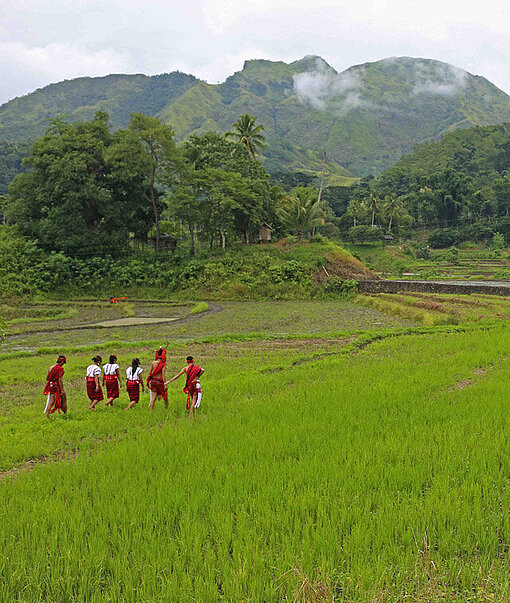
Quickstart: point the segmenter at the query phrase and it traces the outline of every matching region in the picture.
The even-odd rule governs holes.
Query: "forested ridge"
[[[438,141],[425,143],[380,176],[362,178],[355,187],[323,186],[322,179],[303,171],[268,173],[260,156],[269,144],[266,135],[269,129],[248,113],[240,116],[225,133],[206,132],[177,144],[174,129],[159,118],[133,113],[126,127],[113,130],[107,113],[98,111],[90,121],[71,123],[62,117],[48,122],[46,133],[27,148],[11,145],[5,149],[15,169],[23,171],[15,177],[1,203],[9,224],[2,229],[0,250],[3,260],[2,278],[4,290],[21,293],[53,290],[56,283],[65,283],[80,290],[106,289],[109,283],[116,286],[160,287],[172,290],[190,290],[197,284],[201,292],[219,288],[226,278],[240,285],[229,289],[231,296],[274,296],[276,288],[287,289],[287,295],[314,296],[314,269],[326,266],[328,247],[315,249],[303,264],[303,256],[285,260],[283,248],[262,256],[239,254],[241,244],[258,243],[263,229],[291,245],[307,238],[325,244],[324,238],[362,243],[377,242],[385,237],[412,240],[414,245],[444,247],[470,241],[502,245],[510,240],[510,127],[506,124],[453,131]],[[354,272],[321,284],[333,290]],[[231,251],[217,263],[207,264],[209,257]],[[143,268],[149,260],[152,268]]]
[[[452,129],[510,121],[510,97],[484,78],[472,75],[449,64],[422,58],[396,57],[352,67],[340,73],[318,56],[308,56],[288,64],[281,61],[250,60],[223,83],[212,85],[180,72],[149,77],[142,75],[114,75],[98,78],[80,78],[51,85],[0,106],[0,140],[12,142],[32,142],[46,131],[47,121],[64,115],[71,123],[90,120],[97,110],[109,113],[112,130],[125,128],[133,112],[161,118],[174,129],[178,142],[206,132],[223,133],[242,114],[248,112],[256,115],[267,128],[267,148],[262,155],[268,172],[301,170],[316,175],[321,173],[325,151],[329,185],[352,183],[349,178],[377,174],[392,166],[403,154],[408,153],[420,142],[437,138]]]

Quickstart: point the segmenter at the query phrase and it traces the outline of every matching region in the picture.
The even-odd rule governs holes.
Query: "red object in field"
[[[120,302],[119,301],[125,300],[128,298],[126,297],[117,297],[119,298],[110,297],[109,301],[113,304]]]

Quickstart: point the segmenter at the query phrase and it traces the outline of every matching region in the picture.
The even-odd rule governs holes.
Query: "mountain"
[[[90,120],[97,110],[109,112],[111,125],[116,129],[125,126],[133,112],[138,112],[155,115],[197,83],[197,79],[191,75],[175,72],[150,77],[143,75],[111,75],[104,77],[84,77],[49,85],[25,96],[13,99],[0,107],[0,140],[12,142],[30,142],[45,132],[48,126],[47,120],[63,114],[70,122]]]
[[[403,156],[393,167],[378,176],[376,187],[385,194],[395,193],[399,195],[405,195],[410,191],[419,189],[427,178],[450,169],[462,176],[464,184],[470,184],[479,197],[481,195],[493,202],[498,195],[496,189],[504,181],[506,186],[505,197],[510,206],[510,123],[498,125],[460,129],[448,133],[439,140],[427,142],[416,147],[411,154]]]
[[[247,112],[257,116],[259,122],[265,125],[268,145],[265,160],[268,171],[297,170],[321,172],[324,151],[330,183],[348,183],[348,175],[361,176],[385,170],[420,143],[438,138],[453,129],[510,122],[510,97],[487,80],[440,61],[407,57],[391,58],[352,67],[339,73],[318,56],[309,56],[289,64],[264,60],[247,60],[242,70],[232,75],[222,84],[212,85],[180,72],[151,77],[140,75],[113,75],[101,78],[82,78],[51,85],[0,106],[0,139],[13,142],[31,141],[45,130],[47,119],[63,113],[71,120],[89,119],[98,108],[109,112],[113,128],[124,126],[133,111],[159,116],[173,126],[179,140],[208,131],[227,131],[240,114]]]

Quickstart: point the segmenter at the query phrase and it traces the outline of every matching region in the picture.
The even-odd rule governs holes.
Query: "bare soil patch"
[[[493,368],[490,366],[486,368],[479,367],[473,370],[473,374],[475,375],[475,378],[467,378],[460,380],[446,390],[450,393],[454,391],[461,391],[471,386]]]
[[[17,477],[18,475],[32,471],[37,465],[45,464],[53,462],[58,462],[75,459],[80,452],[76,449],[72,449],[67,451],[61,450],[50,455],[46,455],[36,458],[27,460],[5,471],[0,471],[0,481],[12,477]]]

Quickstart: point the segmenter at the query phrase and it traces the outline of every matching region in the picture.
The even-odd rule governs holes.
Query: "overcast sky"
[[[475,3],[464,0],[309,0],[0,0],[0,103],[50,83],[86,75],[93,76],[114,73],[137,73],[154,74],[178,70],[193,74],[211,83],[217,83],[241,68],[245,59],[256,58],[291,61],[309,54],[320,55],[339,71],[352,65],[393,56],[409,56],[433,58],[449,62],[472,73],[484,76],[510,94],[510,2],[506,0],[487,0]]]

